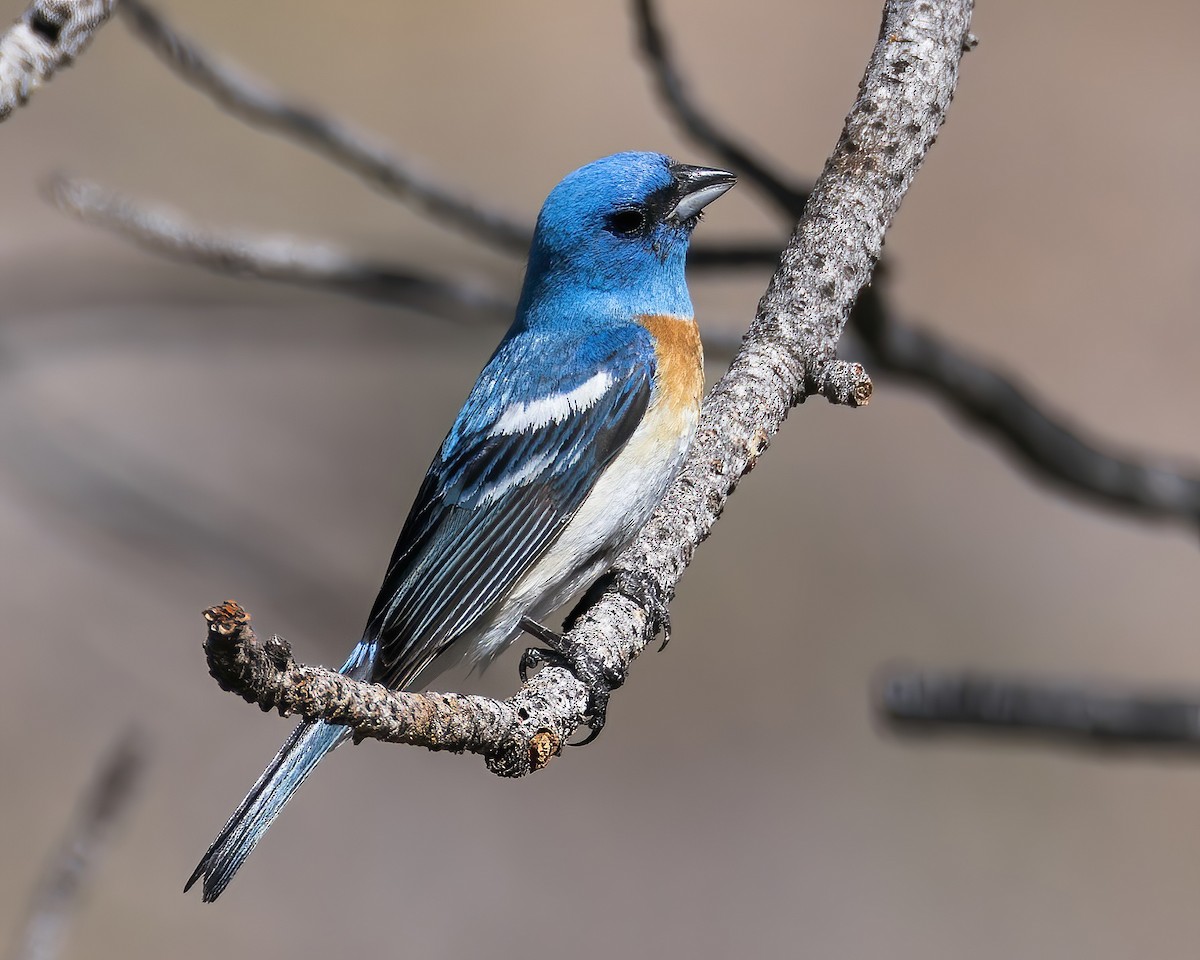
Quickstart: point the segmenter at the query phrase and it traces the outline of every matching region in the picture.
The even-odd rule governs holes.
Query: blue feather
[[[610,558],[605,554],[645,519],[654,501],[680,460],[680,442],[671,438],[663,469],[636,501],[644,514],[622,516],[614,509],[613,530],[586,529],[599,545],[573,548],[571,568],[556,570],[549,580],[532,578],[549,596],[513,601],[521,610],[497,614],[528,572],[551,549],[642,422],[655,390],[656,356],[651,334],[636,321],[643,316],[693,316],[684,274],[687,246],[701,207],[733,183],[729,173],[681,166],[658,153],[622,153],[588,164],[566,177],[549,195],[539,216],[515,321],[480,376],[433,461],[398,540],[362,638],[341,670],[349,676],[406,688],[452,644],[493,653],[515,636],[520,613],[533,601],[549,608]],[[217,898],[285,804],[324,755],[349,736],[345,728],[307,720],[299,725],[217,837],[186,885],[204,878],[204,900]]]
[[[518,369],[524,355],[546,356],[545,333],[526,332],[506,340],[480,377],[433,464],[399,540],[368,625],[367,635],[379,646],[371,679],[392,685],[418,672],[473,622],[485,616],[552,543],[641,420],[649,401],[654,372],[654,350],[646,330],[633,323],[566,340],[559,336],[555,353],[572,374],[555,376],[537,386],[541,378],[501,376],[501,370]],[[510,434],[496,432],[507,411],[569,395],[602,374],[610,384],[591,404],[556,420]],[[589,357],[587,368],[577,364],[581,356]]]

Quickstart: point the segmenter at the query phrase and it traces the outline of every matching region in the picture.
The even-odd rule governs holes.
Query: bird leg
[[[646,574],[641,574],[628,570],[623,570],[615,577],[614,586],[622,593],[637,602],[648,614],[651,622],[663,636],[658,651],[663,652],[671,639],[672,623],[669,606],[669,601],[658,581]]]
[[[540,648],[529,648],[524,652],[519,665],[520,678],[525,682],[530,668],[540,665],[558,666],[568,670],[589,689],[589,701],[586,722],[589,728],[589,735],[573,746],[582,746],[594,741],[605,725],[608,702],[612,691],[624,682],[624,676],[607,669],[566,637],[555,632],[528,617],[521,617],[520,628],[546,645],[546,649]]]

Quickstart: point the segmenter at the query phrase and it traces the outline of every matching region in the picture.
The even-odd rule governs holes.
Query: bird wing
[[[392,686],[406,685],[440,653],[497,605],[558,537],[602,473],[632,435],[649,405],[655,363],[653,347],[643,327],[608,329],[567,341],[527,331],[506,339],[483,372],[429,470],[396,545],[363,640],[373,647],[371,679]]]

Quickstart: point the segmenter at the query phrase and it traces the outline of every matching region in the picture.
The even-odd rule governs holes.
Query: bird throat
[[[638,317],[638,322],[653,336],[657,363],[657,382],[664,400],[672,407],[679,411],[698,408],[704,386],[703,351],[697,323],[692,318],[670,314],[648,314]]]

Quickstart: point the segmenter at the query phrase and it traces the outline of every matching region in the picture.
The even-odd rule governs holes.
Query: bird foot
[[[589,689],[589,704],[585,721],[589,728],[588,736],[571,746],[583,746],[595,740],[605,725],[608,702],[612,691],[624,682],[624,676],[607,669],[566,638],[527,617],[523,617],[520,622],[521,629],[546,645],[546,648],[528,648],[524,653],[518,666],[522,682],[527,681],[529,669],[541,665],[557,666],[568,670]]]
[[[656,625],[662,636],[658,651],[662,652],[671,640],[672,630],[672,623],[668,600],[657,581],[647,575],[626,570],[620,572],[615,579],[615,585],[619,591],[639,604],[645,609],[650,618],[651,623]]]
[[[566,619],[565,627],[568,632],[574,628],[579,619],[591,609],[609,589],[615,589],[643,607],[662,635],[659,652],[664,651],[671,638],[672,623],[668,601],[657,581],[644,574],[639,574],[629,571],[616,572],[610,569],[592,584]]]

